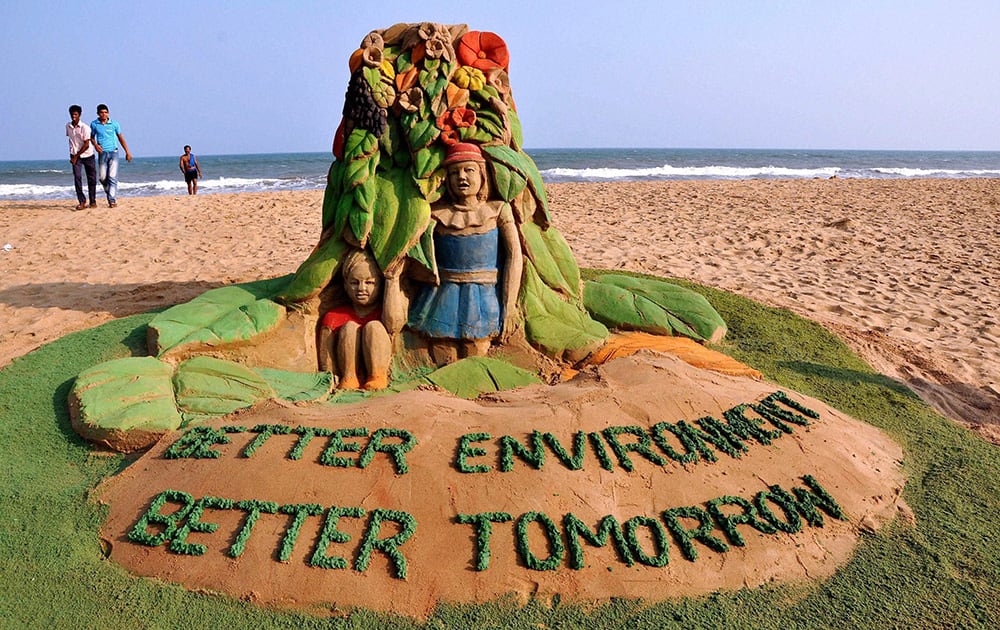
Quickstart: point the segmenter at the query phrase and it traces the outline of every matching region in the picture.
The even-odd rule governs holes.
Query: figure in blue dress
[[[446,169],[446,184],[450,199],[433,205],[431,214],[436,223],[433,234],[435,258],[439,280],[438,284],[420,284],[409,310],[408,327],[427,338],[430,352],[435,363],[442,365],[463,357],[485,355],[496,338],[502,344],[514,330],[517,320],[517,302],[523,263],[517,227],[509,203],[489,199],[489,186],[485,160],[479,147],[469,143],[459,143],[450,147],[443,164]]]

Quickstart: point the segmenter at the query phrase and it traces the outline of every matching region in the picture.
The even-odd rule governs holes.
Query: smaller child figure
[[[384,389],[388,384],[388,374],[391,357],[391,339],[381,320],[383,310],[379,301],[382,293],[383,277],[375,260],[367,251],[355,248],[346,254],[342,262],[342,272],[344,288],[351,304],[334,307],[323,315],[319,335],[319,366],[321,370],[334,372],[339,378],[338,389],[361,389],[361,376],[366,376],[362,387],[367,390]]]

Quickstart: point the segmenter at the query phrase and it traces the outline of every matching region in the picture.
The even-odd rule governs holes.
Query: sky
[[[243,1],[175,3],[103,0],[99,3],[5,0],[0,51],[4,67],[0,103],[0,160],[61,159],[69,152],[64,132],[69,104],[81,104],[86,122],[96,118],[97,103],[107,103],[135,157],[178,156],[187,143],[200,155],[329,151],[349,78],[348,59],[368,32],[400,22],[467,23],[472,30],[493,31],[506,40],[511,57],[510,78],[528,149],[594,147],[963,150],[1000,150],[1000,2],[993,0],[786,0],[454,1]]]

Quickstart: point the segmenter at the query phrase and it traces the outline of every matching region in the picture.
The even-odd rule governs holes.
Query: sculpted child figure
[[[450,199],[432,206],[432,216],[436,223],[433,238],[440,283],[436,285],[421,284],[409,310],[409,328],[427,337],[431,356],[435,363],[442,365],[463,357],[485,355],[494,339],[506,342],[517,323],[517,302],[523,263],[518,233],[510,206],[502,201],[491,201],[485,160],[479,146],[467,143],[459,143],[450,147],[443,164],[446,168],[446,183]]]
[[[391,338],[381,320],[383,310],[381,301],[383,285],[383,277],[375,260],[367,251],[354,248],[342,260],[342,273],[344,289],[351,303],[333,308],[322,317],[319,338],[319,364],[322,371],[330,371],[339,377],[338,387],[342,389],[360,389],[373,390],[387,387],[391,352]]]

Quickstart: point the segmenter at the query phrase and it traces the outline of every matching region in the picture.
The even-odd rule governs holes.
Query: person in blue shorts
[[[116,200],[118,187],[119,145],[124,149],[126,161],[131,162],[132,157],[118,122],[110,118],[108,106],[102,103],[97,108],[98,119],[91,122],[91,133],[93,146],[98,153],[98,173],[99,179],[106,194],[109,207],[114,208],[117,204]]]
[[[193,195],[197,194],[198,185],[197,181],[202,175],[199,164],[196,157],[192,154],[190,145],[184,145],[184,155],[180,156],[179,167],[184,176],[187,186],[189,195]]]

